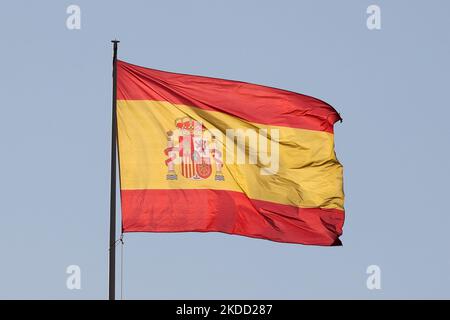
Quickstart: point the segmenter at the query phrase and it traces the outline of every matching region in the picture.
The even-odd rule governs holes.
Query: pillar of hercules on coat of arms
[[[224,177],[222,172],[223,164],[222,155],[215,137],[204,133],[208,132],[201,122],[186,117],[175,120],[176,132],[171,131],[167,131],[167,148],[163,151],[168,158],[164,161],[168,169],[166,180],[178,180],[178,172],[185,178],[195,180],[202,180],[207,179],[213,174],[213,161],[215,172],[214,179],[217,181],[224,181]]]

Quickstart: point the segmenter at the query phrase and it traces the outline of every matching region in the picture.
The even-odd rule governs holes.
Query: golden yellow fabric
[[[121,186],[122,190],[139,189],[215,189],[242,192],[252,199],[261,200],[307,208],[317,207],[343,209],[344,194],[342,188],[342,167],[336,158],[334,150],[334,135],[327,132],[265,125],[247,122],[239,118],[226,114],[183,105],[176,105],[166,102],[147,100],[117,100],[119,155],[121,174]],[[279,135],[279,171],[273,175],[261,175],[261,164],[244,164],[226,163],[224,148],[224,164],[223,171],[224,181],[216,181],[212,178],[196,181],[182,177],[177,180],[166,180],[167,168],[165,161],[168,157],[163,153],[167,146],[167,131],[174,129],[176,119],[187,117],[202,122],[207,129],[216,129],[225,134],[225,129],[265,129],[269,130],[278,129]]]

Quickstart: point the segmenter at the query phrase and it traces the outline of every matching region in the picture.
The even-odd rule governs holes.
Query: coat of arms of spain
[[[213,161],[215,165],[215,181],[223,181],[224,177],[222,172],[223,164],[222,152],[219,150],[216,139],[205,127],[201,122],[185,117],[176,119],[175,124],[176,128],[167,132],[167,148],[163,151],[168,158],[164,161],[168,168],[166,180],[178,180],[177,170],[185,178],[195,180],[201,180],[208,179],[213,173]]]

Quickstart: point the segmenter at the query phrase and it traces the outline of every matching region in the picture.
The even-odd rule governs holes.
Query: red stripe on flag
[[[222,112],[248,121],[263,124],[299,128],[329,132],[333,133],[333,124],[341,118],[335,109],[324,101],[312,97],[289,91],[243,82],[199,76],[179,74],[141,67],[121,61],[117,61],[118,74],[117,83],[117,100],[146,100],[165,101],[175,104],[180,104],[207,110]]]
[[[171,190],[121,190],[123,232],[220,232],[270,240],[275,241],[328,246],[341,244],[339,237],[342,233],[342,228],[344,221],[344,211],[336,209],[302,208],[247,198],[243,193],[221,190],[179,189]]]

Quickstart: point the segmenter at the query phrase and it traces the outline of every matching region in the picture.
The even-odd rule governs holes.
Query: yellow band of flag
[[[121,178],[121,190],[159,189],[206,189],[242,192],[252,199],[261,200],[304,208],[326,208],[343,210],[342,167],[336,158],[334,150],[334,135],[328,132],[277,126],[272,126],[249,122],[225,113],[162,101],[144,100],[118,100],[117,104]],[[225,133],[227,129],[258,130],[265,130],[270,133],[275,128],[279,133],[279,166],[275,175],[261,175],[261,165],[248,163],[228,163],[224,156],[223,174],[224,180],[205,179],[196,181],[190,179],[166,180],[167,168],[165,163],[167,157],[164,151],[167,147],[167,132],[174,129],[176,120],[187,117],[200,122],[209,130],[211,129]],[[229,150],[222,151],[225,156]],[[239,157],[235,153],[234,160]]]

